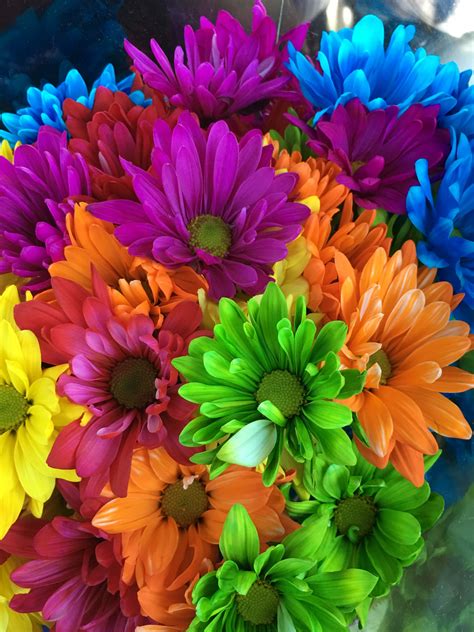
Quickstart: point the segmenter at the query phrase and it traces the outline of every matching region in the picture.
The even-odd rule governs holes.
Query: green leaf
[[[350,425],[352,421],[352,412],[347,406],[335,402],[320,400],[316,400],[304,406],[303,410],[304,416],[314,424],[321,428],[330,430],[334,428],[338,428]]]
[[[374,537],[366,537],[364,541],[365,549],[367,555],[375,570],[380,576],[382,580],[389,584],[394,584],[398,582],[402,574],[402,567],[399,561],[384,551],[380,546]]]
[[[233,464],[249,467],[256,467],[268,456],[275,445],[277,438],[277,432],[274,424],[270,421],[266,419],[264,420],[257,420],[247,425],[226,441],[222,446],[216,456],[222,461]]]
[[[409,545],[417,542],[421,534],[421,530],[420,525],[416,518],[409,513],[395,510],[382,508],[377,512],[377,526],[383,534],[394,541]]]
[[[225,521],[219,543],[220,550],[225,560],[233,560],[242,570],[251,570],[255,559],[259,554],[260,547],[257,529],[253,523],[246,509],[241,504],[234,504],[230,510]]]
[[[423,504],[430,497],[430,487],[426,482],[420,487],[416,487],[409,481],[405,479],[401,479],[379,490],[375,496],[375,503],[381,507],[395,509],[401,511],[407,511],[415,508]]]
[[[317,557],[317,552],[325,534],[329,524],[327,516],[322,517],[304,525],[284,538],[283,542],[285,549],[285,558],[299,558],[305,560],[311,560],[315,561]]]
[[[429,499],[421,506],[415,509],[411,512],[418,521],[421,527],[422,533],[432,528],[435,523],[439,520],[444,510],[444,499],[439,494],[432,492]]]
[[[332,321],[323,326],[319,332],[311,356],[311,361],[315,363],[321,362],[330,351],[336,352],[341,349],[346,339],[347,333],[347,325],[341,321]]]
[[[348,569],[336,572],[319,573],[307,579],[306,580],[318,597],[327,601],[333,605],[341,607],[355,607],[363,601],[371,592],[378,580],[377,577],[364,570],[356,569]]]
[[[314,434],[318,440],[321,448],[327,460],[338,464],[347,465],[355,465],[356,459],[352,446],[352,442],[344,430],[337,428],[329,430],[314,426],[312,429]]]
[[[344,380],[344,384],[339,394],[339,399],[346,399],[356,394],[359,394],[363,389],[365,383],[366,377],[366,372],[361,372],[355,369],[347,369],[340,372]]]

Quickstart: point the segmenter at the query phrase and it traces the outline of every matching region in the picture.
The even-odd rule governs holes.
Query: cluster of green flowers
[[[213,338],[201,337],[191,342],[188,356],[174,360],[174,364],[189,381],[179,391],[186,399],[200,405],[199,415],[183,430],[180,439],[185,446],[207,446],[208,450],[195,454],[191,460],[209,465],[212,478],[217,476],[231,464],[262,468],[264,484],[272,485],[284,468],[292,465],[296,475],[283,485],[288,514],[302,525],[299,529],[261,552],[256,529],[242,505],[234,506],[227,518],[219,545],[225,562],[217,570],[202,577],[192,592],[197,614],[189,630],[195,632],[337,632],[345,630],[355,617],[364,625],[372,599],[383,596],[401,579],[403,568],[416,562],[424,547],[423,532],[431,528],[443,511],[443,498],[432,492],[426,481],[420,488],[403,478],[391,464],[380,470],[363,458],[344,427],[351,425],[363,443],[363,429],[353,422],[351,410],[339,402],[361,392],[366,374],[353,369],[341,369],[338,353],[345,342],[347,326],[335,320],[318,329],[307,313],[303,297],[290,306],[277,286],[270,283],[263,296],[250,299],[245,314],[234,300],[221,299],[219,309],[220,324],[215,325]],[[426,460],[426,469],[433,464],[440,453]]]

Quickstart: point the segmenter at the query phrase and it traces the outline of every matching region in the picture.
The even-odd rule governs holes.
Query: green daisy
[[[271,546],[261,554],[257,531],[243,505],[234,505],[226,518],[220,540],[220,547],[224,562],[218,570],[207,574],[200,579],[193,590],[193,602],[196,606],[196,615],[187,632],[345,632],[352,610],[367,597],[378,580],[365,570],[352,569],[336,572],[319,572],[314,561],[316,552],[324,536],[326,525],[324,520],[317,521],[294,532],[285,538],[281,544]]]
[[[318,522],[324,515],[328,521],[328,528],[318,554],[321,571],[334,571],[354,567],[365,569],[379,578],[371,596],[379,596],[386,593],[390,586],[399,582],[404,567],[411,565],[419,556],[424,546],[423,532],[431,528],[442,514],[444,502],[441,496],[432,492],[427,482],[418,488],[401,476],[391,465],[382,470],[366,462],[354,446],[357,462],[352,468],[329,463],[323,456],[316,456],[311,463],[305,464],[303,484],[311,496],[310,500],[299,502],[287,501],[287,508],[290,516],[304,520],[304,525]],[[438,455],[430,460],[429,467],[433,464]]]
[[[267,459],[263,480],[266,485],[272,484],[276,477],[283,448],[298,462],[303,462],[313,457],[316,442],[332,462],[346,464],[355,463],[350,439],[342,428],[351,424],[353,415],[347,406],[330,400],[347,398],[361,391],[366,375],[355,370],[340,370],[340,362],[336,354],[344,343],[348,327],[338,320],[327,324],[317,332],[314,322],[306,317],[305,299],[300,296],[296,303],[295,315],[290,317],[284,294],[274,283],[269,283],[262,297],[254,297],[248,301],[248,317],[231,299],[221,299],[219,306],[220,323],[214,327],[214,338],[198,337],[190,343],[188,356],[175,359],[173,364],[189,382],[181,387],[180,396],[200,405],[200,414],[186,426],[180,436],[181,443],[189,447],[219,442],[214,449],[194,455],[193,462],[211,464],[211,475],[215,476],[230,464],[255,467]]]

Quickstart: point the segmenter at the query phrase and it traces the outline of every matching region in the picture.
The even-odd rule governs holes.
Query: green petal
[[[265,417],[274,423],[280,426],[285,427],[287,423],[287,420],[278,408],[269,400],[265,400],[258,405],[258,411]]]
[[[312,320],[306,319],[302,323],[296,330],[295,337],[295,345],[294,343],[295,353],[296,372],[299,376],[310,358],[312,345],[316,334],[316,326]]]
[[[290,579],[295,577],[299,578],[303,578],[305,574],[315,563],[310,560],[305,560],[297,558],[286,558],[276,563],[270,570],[268,570],[265,576],[269,578],[273,581],[284,578],[285,579]]]
[[[375,501],[380,507],[396,509],[400,511],[407,511],[418,507],[427,501],[430,495],[430,486],[425,482],[420,488],[416,487],[409,481],[404,478],[394,483],[390,484],[386,487],[379,490],[375,497]]]
[[[213,385],[195,382],[190,382],[181,386],[179,390],[180,396],[191,402],[201,404],[210,400],[223,399],[229,399],[239,401],[241,396],[246,399],[248,399],[248,395],[240,392],[236,389],[234,387],[221,385]]]
[[[313,441],[309,432],[304,422],[299,415],[293,418],[292,422],[296,435],[299,445],[300,449],[299,451],[303,459],[308,460],[313,456]]]
[[[262,553],[255,559],[253,567],[256,574],[259,575],[263,575],[277,563],[282,559],[285,553],[285,549],[282,543],[274,546],[270,546],[267,550]]]
[[[381,508],[377,514],[377,526],[383,534],[394,541],[409,545],[417,542],[421,534],[421,530],[420,525],[416,518],[409,513],[399,511],[391,509],[387,509]]]
[[[304,406],[303,410],[305,418],[311,421],[312,424],[316,424],[319,428],[328,429],[339,428],[345,426],[350,425],[352,421],[352,412],[347,406],[335,402],[320,400],[316,400]]]
[[[370,536],[365,538],[364,543],[366,553],[375,570],[386,583],[390,584],[394,584],[398,582],[402,574],[402,567],[399,561],[384,551],[380,546],[375,538]]]
[[[426,503],[415,509],[411,512],[418,521],[423,532],[431,528],[438,521],[444,510],[444,499],[438,494],[433,491]]]
[[[188,356],[183,356],[172,360],[172,365],[189,381],[198,381],[207,380],[201,358],[195,358]]]
[[[343,536],[338,536],[334,541],[332,548],[322,561],[320,570],[326,572],[343,570],[351,565],[351,561],[354,554],[354,546],[348,539]]]
[[[411,558],[415,553],[419,553],[422,549],[424,545],[424,541],[422,537],[414,544],[410,545],[402,544],[391,539],[386,536],[376,527],[373,532],[374,537],[376,538],[379,544],[384,551],[402,561]]]
[[[320,546],[329,524],[327,516],[324,516],[302,526],[301,528],[286,536],[283,542],[286,551],[285,558],[298,558],[303,559],[316,560],[317,556],[317,551]]]
[[[283,594],[283,603],[289,614],[298,632],[325,632],[316,618],[311,614],[313,614],[311,610],[308,606],[307,601],[300,598],[296,598],[292,595]]]
[[[317,438],[326,458],[331,461],[337,464],[348,465],[354,465],[357,461],[352,446],[352,442],[344,430],[337,428],[330,430],[324,429],[317,426],[313,426],[313,433]]]
[[[343,384],[343,379],[339,371],[335,371],[329,375],[324,375],[322,371],[314,376],[308,383],[308,396],[310,400],[332,399],[340,396],[340,391]]]
[[[255,559],[258,556],[260,547],[257,529],[251,519],[246,509],[241,504],[234,504],[230,510],[225,521],[219,543],[220,549],[225,560],[232,560],[238,565],[240,569],[246,569],[251,570]]]
[[[347,632],[347,624],[341,612],[337,608],[322,600],[323,599],[313,598],[311,603],[308,607],[308,611],[312,617],[315,617],[320,625],[322,632]]]
[[[324,490],[334,499],[340,499],[346,490],[350,477],[349,471],[346,467],[341,465],[331,464],[326,470],[322,482]]]
[[[347,333],[347,325],[341,321],[333,321],[328,323],[319,331],[311,356],[311,362],[316,363],[321,362],[330,351],[336,352],[341,349],[346,339]]]
[[[254,467],[258,465],[268,456],[275,445],[277,438],[277,433],[275,425],[270,421],[265,419],[252,422],[240,430],[223,444],[217,455],[220,460],[229,463],[249,467]]]
[[[214,418],[221,419],[227,415],[232,415],[239,418],[253,411],[255,415],[256,403],[253,397],[249,398],[247,393],[242,393],[233,398],[216,400],[212,402],[205,402],[201,404],[200,413],[210,418]]]
[[[218,447],[211,450],[207,450],[193,454],[190,458],[191,462],[195,463],[202,464],[210,465],[215,458],[217,452],[219,448]]]
[[[199,445],[193,438],[195,433],[209,425],[209,420],[206,416],[200,415],[194,419],[189,422],[182,431],[179,436],[179,440],[182,445],[190,447],[194,447]]]
[[[285,606],[280,602],[278,607],[277,616],[277,632],[297,632],[297,631],[293,623],[292,619]]]
[[[361,372],[355,369],[347,369],[341,371],[341,375],[344,379],[344,384],[339,395],[339,399],[346,399],[352,396],[361,392],[364,386],[366,378],[366,372]]]
[[[273,485],[277,477],[284,443],[284,432],[280,429],[276,428],[277,436],[277,440],[274,447],[268,457],[262,477],[262,482],[266,487]]]
[[[238,566],[235,562],[231,560],[226,560],[218,570],[216,576],[217,576],[219,589],[228,592],[234,592],[234,585],[236,581],[237,576],[240,571]]]
[[[364,570],[356,569],[349,569],[336,572],[319,573],[306,580],[313,590],[314,594],[323,599],[336,606],[355,607],[365,599],[370,594],[378,580],[378,578]]]

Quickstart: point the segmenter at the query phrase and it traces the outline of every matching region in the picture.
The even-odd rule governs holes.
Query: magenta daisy
[[[153,320],[143,315],[136,315],[123,322],[113,316],[105,285],[98,275],[94,275],[95,296],[88,295],[83,289],[71,281],[55,278],[52,283],[57,303],[47,304],[37,300],[19,304],[16,316],[19,325],[28,327],[37,333],[47,362],[60,359],[69,362],[70,372],[58,380],[58,391],[74,402],[83,404],[92,416],[87,424],[72,423],[59,433],[48,459],[49,464],[69,463],[69,468],[75,468],[81,477],[89,479],[89,494],[98,495],[109,479],[114,493],[125,496],[129,479],[132,451],[138,445],[153,448],[162,445],[178,462],[186,462],[192,452],[178,444],[179,433],[191,418],[195,408],[178,395],[179,375],[170,363],[173,358],[186,354],[188,343],[194,335],[203,335],[197,329],[201,320],[201,312],[197,304],[184,302],[168,315],[159,331],[155,331]]]
[[[30,589],[28,593],[15,595],[9,604],[12,609],[22,613],[41,612],[45,619],[55,623],[55,632],[102,632],[106,631],[123,632],[134,632],[137,626],[152,622],[140,614],[136,585],[127,586],[121,579],[122,567],[121,543],[120,537],[110,536],[91,525],[90,516],[81,515],[77,486],[68,484],[61,489],[68,505],[76,511],[73,517],[56,516],[50,523],[44,525],[39,521],[33,526],[28,518],[22,519],[12,528],[2,545],[11,552],[21,551],[22,556],[33,558],[14,571],[11,579],[19,586]]]
[[[262,103],[274,97],[290,95],[286,88],[291,76],[283,66],[288,57],[287,45],[290,41],[298,51],[303,44],[308,28],[307,24],[300,25],[278,39],[276,23],[268,16],[261,0],[255,0],[253,10],[252,31],[248,35],[238,20],[225,11],[219,11],[215,25],[206,18],[201,16],[200,27],[195,32],[189,24],[184,29],[185,53],[180,45],[175,50],[173,67],[162,49],[154,39],[149,43],[157,64],[126,40],[125,48],[147,84],[169,98],[171,104],[195,112],[201,119],[209,122],[224,118],[253,106],[261,108]]]
[[[64,217],[72,210],[74,201],[90,200],[91,189],[88,166],[83,157],[68,151],[66,134],[49,127],[41,127],[35,145],[23,145],[15,149],[14,164],[0,156],[0,273],[9,272],[30,279],[23,287],[36,291],[50,287],[48,268],[51,262],[62,258],[65,244],[68,243]]]
[[[406,198],[409,188],[417,183],[414,163],[421,158],[427,159],[431,177],[441,174],[441,168],[449,150],[449,131],[437,128],[438,106],[413,105],[399,116],[399,110],[396,106],[370,111],[356,98],[343,105],[338,106],[330,116],[323,117],[311,132],[310,147],[319,155],[327,158],[341,167],[342,171],[337,177],[338,181],[353,191],[355,202],[364,208],[382,208],[393,213],[406,214]]]
[[[309,212],[306,206],[287,201],[296,182],[297,174],[287,173],[277,175],[271,166],[272,146],[262,147],[262,134],[256,130],[249,132],[239,141],[223,120],[214,124],[205,133],[190,113],[183,113],[173,131],[163,120],[155,124],[155,147],[152,158],[153,175],[130,164],[126,167],[133,176],[133,186],[139,202],[124,200],[107,201],[90,205],[89,210],[98,217],[118,224],[115,234],[132,254],[152,258],[171,269],[190,264],[207,278],[213,298],[233,297],[238,289],[252,295],[263,292],[274,264],[286,256],[288,243],[297,237]]]

